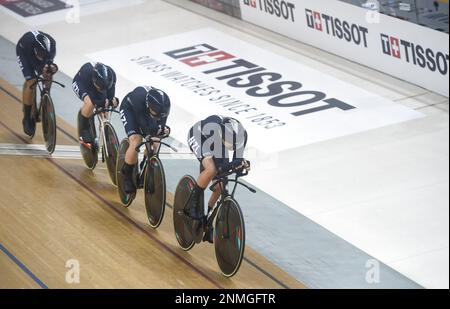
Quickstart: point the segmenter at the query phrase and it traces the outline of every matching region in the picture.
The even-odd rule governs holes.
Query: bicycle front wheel
[[[245,242],[245,233],[244,218],[241,209],[238,204],[233,198],[230,197],[225,199],[224,203],[221,205],[216,218],[214,232],[214,239],[215,253],[217,261],[222,273],[225,277],[233,277],[238,271],[244,256]]]
[[[105,123],[104,128],[105,137],[105,141],[104,141],[107,151],[104,152],[107,169],[109,173],[111,181],[115,185],[117,185],[116,169],[117,157],[119,146],[119,141],[116,133],[113,127],[110,123]]]
[[[185,208],[188,201],[191,195],[192,191],[196,187],[196,182],[194,178],[187,175],[182,178],[179,183],[176,190],[175,194],[173,212],[173,219],[175,235],[178,242],[180,246],[183,250],[188,251],[194,247],[195,243],[192,227],[193,223],[191,218],[185,214]]]
[[[150,226],[155,229],[159,227],[163,219],[165,210],[166,198],[166,188],[165,175],[164,171],[163,166],[159,158],[155,156],[149,159],[148,164],[146,168],[144,184],[145,194],[145,204],[148,218]]]
[[[41,107],[41,113],[42,113],[41,117],[42,123],[43,135],[46,147],[49,154],[53,154],[55,150],[56,144],[56,136],[57,132],[56,121],[56,116],[55,112],[54,105],[51,98],[48,94],[44,94],[42,98]]]

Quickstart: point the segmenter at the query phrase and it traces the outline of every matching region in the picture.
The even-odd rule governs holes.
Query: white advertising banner
[[[321,0],[240,0],[242,15],[244,20],[351,60],[415,84],[449,97],[449,51],[448,34],[395,18],[339,1]]]
[[[276,152],[364,131],[421,117],[422,114],[362,89],[354,86],[302,64],[289,60],[213,29],[199,30],[95,53],[87,56],[96,61],[100,61],[109,65],[120,75],[136,85],[152,85],[166,91],[169,95],[173,105],[192,115],[198,120],[213,114],[226,115],[239,119],[249,132],[251,137],[249,144],[257,149],[266,153]],[[188,132],[181,132],[174,130],[174,137],[184,143]]]

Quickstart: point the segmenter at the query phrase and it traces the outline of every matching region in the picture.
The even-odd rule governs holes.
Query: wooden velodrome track
[[[56,159],[47,157],[0,155],[0,288],[220,288],[305,288],[300,283],[247,246],[243,263],[238,274],[230,280],[220,274],[211,245],[199,244],[189,252],[183,252],[178,246],[173,232],[171,203],[174,197],[169,193],[167,210],[162,226],[156,231],[148,227],[142,192],[128,210],[118,202],[116,189],[110,182],[104,164],[100,163],[94,172],[87,170],[81,160]],[[22,114],[20,101],[21,93],[0,78],[0,144],[43,144],[41,128],[38,124],[36,136],[32,142],[22,134],[21,121]],[[58,118],[58,145],[77,145],[74,128]],[[80,284],[66,284],[66,261],[77,259],[80,264]]]

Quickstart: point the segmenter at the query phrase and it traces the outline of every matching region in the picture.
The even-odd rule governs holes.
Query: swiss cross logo
[[[213,52],[181,60],[181,62],[182,62],[192,67],[195,67],[203,65],[221,61],[231,59],[236,57],[232,55],[222,51],[216,51],[218,52]]]
[[[313,12],[314,14],[314,26],[316,30],[323,31],[322,22],[321,14],[318,12]]]
[[[256,0],[245,0],[243,1],[244,5],[251,6],[251,7],[256,8]]]
[[[323,31],[322,13],[316,11],[306,10],[306,14],[307,22],[308,27],[315,29],[319,31]]]
[[[400,45],[400,41],[398,38],[387,36],[389,35],[381,34],[383,53],[390,55],[399,59],[401,59]]]
[[[401,58],[400,50],[400,46],[399,39],[392,37],[390,39],[391,43],[392,55],[393,56],[397,58]]]
[[[231,59],[236,58],[235,56],[220,50],[207,44],[200,44],[192,47],[169,52],[165,54],[175,59],[180,59],[180,61],[192,67],[195,67],[213,63]]]

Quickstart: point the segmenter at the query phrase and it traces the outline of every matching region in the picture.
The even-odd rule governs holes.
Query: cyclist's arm
[[[86,97],[90,99],[88,93],[88,88],[86,85],[85,79],[83,77],[83,72],[80,70],[74,78],[72,86],[73,90],[78,97],[78,98],[84,102]]]
[[[235,149],[233,155],[233,161],[240,160],[242,160],[244,157],[245,148],[248,140],[248,136],[247,132],[244,132],[244,137],[245,139],[242,147]]]
[[[116,79],[116,75],[114,71],[112,69],[113,77],[113,84],[111,88],[107,91],[107,98],[111,103],[115,96],[115,90],[117,80]]]
[[[55,56],[56,56],[56,41],[51,37],[49,37],[51,44],[50,54],[49,57],[48,62],[49,64],[53,64]]]

